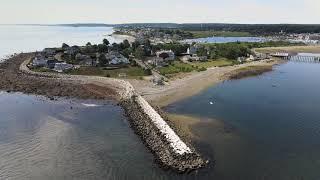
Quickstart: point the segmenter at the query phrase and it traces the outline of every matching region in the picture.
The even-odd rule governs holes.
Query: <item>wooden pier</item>
[[[269,54],[273,57],[279,58],[290,61],[301,62],[316,63],[320,63],[320,55],[309,55],[311,56],[305,55],[300,55],[296,53],[280,52],[276,52],[278,53]]]

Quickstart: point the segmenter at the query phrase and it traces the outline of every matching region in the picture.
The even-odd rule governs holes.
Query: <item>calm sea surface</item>
[[[252,180],[259,179],[282,180],[292,180],[296,179],[313,180],[320,178],[320,97],[319,93],[320,85],[320,64],[291,62],[276,67],[274,71],[261,76],[232,81],[227,81],[211,88],[197,95],[190,98],[169,106],[167,111],[195,116],[203,118],[203,124],[193,128],[203,142],[213,149],[213,153],[216,160],[214,176],[218,179],[241,179]],[[218,120],[225,124],[225,128],[217,129]]]
[[[60,47],[62,43],[66,43],[70,45],[84,45],[88,42],[95,43],[101,43],[103,38],[107,38],[111,43],[120,41],[109,36],[113,31],[111,27],[75,27],[53,26],[32,26],[0,25],[0,60],[4,55],[9,55],[14,53],[27,52],[41,50],[46,47]]]

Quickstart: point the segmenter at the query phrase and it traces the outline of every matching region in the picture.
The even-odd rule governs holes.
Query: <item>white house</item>
[[[35,58],[34,58],[32,62],[32,66],[37,67],[43,67],[47,65],[47,59],[43,56],[41,54],[37,54]]]
[[[73,65],[65,63],[65,62],[61,63],[55,63],[54,69],[53,70],[57,72],[61,73],[65,71],[69,70],[73,68]]]
[[[156,54],[157,58],[161,58],[166,61],[171,61],[175,60],[175,55],[173,51],[172,50],[166,51],[168,50],[164,50],[156,52]]]
[[[107,60],[109,60],[109,64],[113,65],[124,64],[128,64],[131,62],[121,54],[118,52],[112,51],[110,52],[105,55]]]

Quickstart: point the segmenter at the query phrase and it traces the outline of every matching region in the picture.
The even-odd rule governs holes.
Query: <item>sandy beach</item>
[[[129,42],[129,43],[133,43],[136,39],[135,37],[127,35],[115,34],[113,34],[110,36],[116,39],[123,40],[121,41],[126,40],[130,41]]]
[[[245,67],[264,66],[272,66],[279,63],[279,61],[267,60],[263,60],[265,61],[260,61],[247,63],[239,65],[223,67],[216,67],[210,68],[206,71],[200,72],[195,72],[189,73],[172,80],[170,80],[168,84],[164,86],[155,86],[152,82],[144,80],[129,80],[130,82],[141,95],[150,102],[159,106],[164,107],[170,104],[196,94],[209,87],[213,85],[229,79],[230,73],[237,70]]]

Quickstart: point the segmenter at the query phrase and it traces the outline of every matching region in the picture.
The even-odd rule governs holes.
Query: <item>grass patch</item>
[[[195,70],[196,70],[198,69],[194,66],[189,64],[183,63],[179,61],[176,61],[174,62],[168,66],[167,67],[163,67],[159,68],[160,73],[163,75],[174,74],[182,72],[191,72]]]
[[[230,79],[239,79],[247,77],[255,76],[260,75],[266,72],[272,71],[272,66],[270,65],[263,65],[265,66],[259,65],[261,66],[249,66],[238,69],[230,73]]]
[[[33,67],[29,69],[35,72],[56,72],[52,70],[44,67]]]
[[[228,60],[230,59],[221,58],[221,59],[205,61],[206,62],[192,62],[192,66],[193,65],[199,68],[203,68],[218,67],[230,66],[236,64],[236,61]]]
[[[191,33],[192,33],[194,38],[203,38],[216,36],[223,37],[246,37],[253,36],[250,33],[246,32],[240,32],[224,31],[187,31]]]
[[[101,67],[81,67],[78,69],[73,70],[69,72],[69,74],[76,75],[81,75],[98,76],[109,77],[118,78],[119,76],[119,74],[125,74],[127,79],[128,78],[139,79],[143,76],[149,75],[146,71],[139,67],[135,66],[129,66],[125,67],[117,69],[109,69]]]

